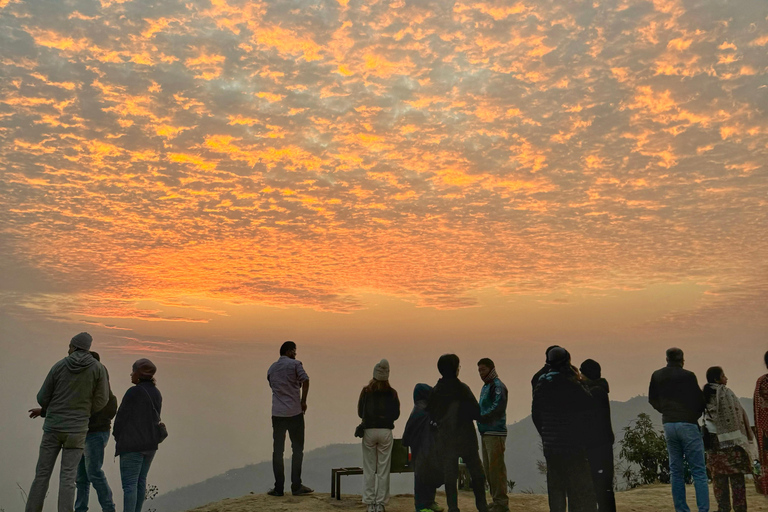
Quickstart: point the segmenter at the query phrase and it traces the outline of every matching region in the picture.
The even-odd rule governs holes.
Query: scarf
[[[743,408],[735,394],[725,385],[714,383],[709,384],[715,391],[715,395],[708,401],[707,408],[709,415],[713,420],[717,429],[717,436],[721,448],[742,447],[747,454],[751,454],[753,449],[748,437],[746,429],[751,427],[745,424]]]
[[[492,382],[492,381],[498,377],[496,370],[493,367],[483,380],[483,382],[487,384]]]

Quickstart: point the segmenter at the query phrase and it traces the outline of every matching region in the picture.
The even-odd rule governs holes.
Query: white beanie
[[[385,359],[383,359],[374,367],[373,376],[374,379],[380,381],[386,381],[389,379],[390,369],[389,362]]]

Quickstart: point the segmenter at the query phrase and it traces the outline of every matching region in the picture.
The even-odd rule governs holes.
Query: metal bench
[[[394,439],[393,444],[390,469],[390,473],[405,473],[415,471],[411,465],[411,456],[409,448],[402,445],[402,439]],[[339,501],[341,498],[341,476],[362,475],[364,470],[360,467],[343,467],[332,469],[331,480],[331,498],[335,497]]]

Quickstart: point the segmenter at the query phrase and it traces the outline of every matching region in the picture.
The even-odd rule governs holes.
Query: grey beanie
[[[389,379],[390,369],[389,362],[385,359],[383,359],[374,367],[373,376],[374,379],[380,381],[386,381]]]
[[[82,350],[89,351],[91,347],[92,341],[92,337],[89,333],[85,332],[81,332],[73,337],[70,342],[70,345]]]

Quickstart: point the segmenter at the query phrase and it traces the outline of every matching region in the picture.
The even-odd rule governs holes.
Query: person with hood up
[[[49,372],[37,396],[41,411],[30,410],[30,417],[36,417],[45,410],[45,418],[35,477],[28,495],[25,512],[41,512],[48,489],[50,479],[58,454],[62,452],[58,501],[58,512],[72,512],[75,498],[77,468],[83,454],[90,416],[107,405],[109,397],[109,384],[106,370],[89,352],[93,338],[85,331],[73,337],[70,342],[68,356],[55,364]]]
[[[436,489],[442,484],[442,470],[435,445],[435,433],[431,425],[430,417],[426,410],[433,387],[423,383],[419,383],[415,386],[413,394],[414,402],[414,407],[406,424],[402,439],[403,446],[410,447],[414,469],[414,503],[416,512],[442,512],[443,508],[435,502]]]
[[[534,391],[540,377],[550,371],[549,363],[546,362],[550,351],[555,348],[560,348],[556,345],[548,347],[545,351],[545,365],[538,371],[534,375],[531,380],[531,384],[532,392]]]
[[[607,380],[601,377],[601,367],[599,363],[591,359],[587,359],[581,364],[580,369],[583,379],[582,381],[590,391],[594,404],[594,411],[587,448],[587,455],[591,470],[599,512],[616,512],[615,494],[613,489],[614,471],[613,446],[615,439],[612,427],[609,395],[609,386]]]
[[[532,407],[532,419],[541,437],[547,468],[547,486],[550,512],[596,512],[597,508],[586,450],[590,422],[589,416],[594,407],[590,393],[581,383],[576,369],[571,364],[570,354],[562,347],[550,349],[547,359],[550,370],[540,377],[534,391]]]
[[[386,359],[382,359],[374,368],[372,381],[362,389],[358,402],[358,416],[363,420],[364,430],[362,445],[364,480],[364,488],[362,500],[367,506],[368,512],[384,512],[390,496],[390,475],[394,422],[400,417],[400,404],[397,392],[389,384],[390,366]]]
[[[462,458],[469,472],[478,512],[488,511],[485,489],[486,481],[478,451],[478,440],[473,421],[480,420],[480,408],[477,400],[468,386],[459,380],[460,360],[455,354],[445,354],[440,357],[437,364],[441,377],[433,389],[426,409],[437,426],[437,448],[442,458],[442,469],[449,512],[458,512],[458,459]]]
[[[158,438],[157,425],[162,407],[162,396],[156,385],[155,375],[157,368],[149,359],[143,358],[133,362],[130,378],[134,385],[127,390],[122,400],[114,422],[113,434],[116,441],[116,456],[120,456],[120,470],[124,500],[123,512],[141,512],[145,497],[147,475],[161,440]]]

